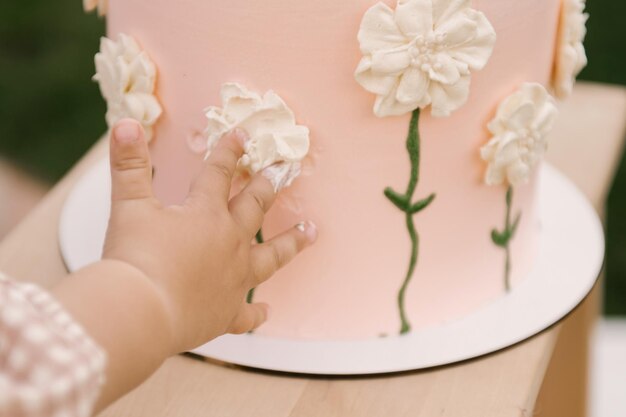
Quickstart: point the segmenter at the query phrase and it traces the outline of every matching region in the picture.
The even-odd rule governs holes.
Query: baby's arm
[[[245,333],[257,327],[267,319],[268,305],[244,302],[247,291],[267,279],[316,239],[317,231],[311,222],[302,223],[262,245],[253,245],[252,242],[276,196],[272,184],[261,175],[255,176],[241,193],[229,201],[231,182],[239,159],[242,155],[245,132],[234,132],[222,139],[191,188],[188,199],[180,206],[162,207],[152,193],[152,170],[148,148],[139,123],[125,119],[114,128],[111,141],[112,212],[104,250],[103,260],[71,275],[54,289],[54,294],[108,354],[107,381],[97,407],[101,409],[145,380],[167,357],[196,347],[225,333]]]

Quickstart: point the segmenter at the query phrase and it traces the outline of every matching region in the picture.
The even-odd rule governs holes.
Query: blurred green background
[[[104,32],[104,21],[93,15],[84,15],[81,0],[1,0],[0,5],[0,154],[20,165],[41,178],[51,182],[57,181],[105,130],[106,126],[103,118],[105,107],[96,84],[89,80],[94,72],[93,56],[99,47],[99,38]]]
[[[56,181],[77,161],[106,129],[104,119],[105,107],[96,84],[90,81],[94,71],[93,56],[98,49],[99,38],[104,32],[104,21],[94,14],[84,15],[81,0],[2,0],[0,4],[0,154],[40,178],[51,183]],[[586,45],[590,63],[581,75],[581,79],[626,85],[626,23],[626,0],[587,0],[587,10],[590,15]],[[626,314],[626,206],[626,161],[624,159],[610,195],[608,207],[606,312],[610,314]]]

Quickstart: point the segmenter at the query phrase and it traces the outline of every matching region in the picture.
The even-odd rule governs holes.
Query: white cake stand
[[[561,174],[550,166],[543,166],[540,184],[540,217],[542,225],[540,240],[540,253],[534,269],[527,278],[510,293],[465,317],[439,326],[417,331],[406,336],[352,341],[305,341],[278,339],[251,334],[239,336],[227,335],[197,349],[193,353],[226,362],[261,369],[308,374],[349,375],[385,373],[420,369],[454,363],[488,354],[523,341],[561,320],[583,300],[595,283],[603,262],[604,244],[602,227],[594,210],[581,193]],[[80,180],[67,200],[60,219],[60,247],[69,270],[76,270],[99,259],[109,214],[110,175],[107,160],[102,160]]]

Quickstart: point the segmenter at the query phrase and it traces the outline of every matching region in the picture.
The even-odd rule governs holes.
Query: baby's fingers
[[[152,184],[152,167],[148,147],[141,124],[131,119],[124,119],[117,123],[112,130],[110,145],[110,155],[112,186],[112,201],[116,201],[145,199],[153,197]]]
[[[222,202],[226,206],[230,192],[233,178],[239,160],[243,154],[243,145],[246,139],[246,133],[241,130],[235,130],[222,137],[209,156],[207,161],[201,172],[193,183],[189,194],[189,198],[203,201],[213,201]]]
[[[269,241],[263,244],[254,246],[251,253],[254,276],[253,286],[255,287],[270,278],[275,272],[283,267],[293,260],[301,251],[315,242],[317,238],[317,228],[313,222],[306,222],[300,224]]]
[[[231,324],[227,332],[233,334],[240,334],[247,333],[257,328],[267,320],[269,311],[269,305],[262,303],[257,303],[253,304],[243,303],[237,315]]]
[[[261,174],[257,174],[252,178],[247,186],[236,196],[230,201],[229,206],[230,211],[235,220],[248,232],[249,236],[254,236],[262,226],[264,217],[267,212],[275,201],[276,195],[274,188],[270,181]]]

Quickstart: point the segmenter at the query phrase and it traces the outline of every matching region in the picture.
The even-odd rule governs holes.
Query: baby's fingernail
[[[271,307],[268,304],[265,309],[265,320],[267,321],[271,317],[272,311]]]
[[[310,243],[314,243],[317,239],[318,235],[318,230],[316,225],[312,221],[300,222],[296,227],[300,232],[304,233]]]
[[[117,124],[114,128],[113,134],[114,140],[121,144],[128,144],[134,142],[138,140],[140,136],[140,128],[138,123],[130,120],[123,120]]]

